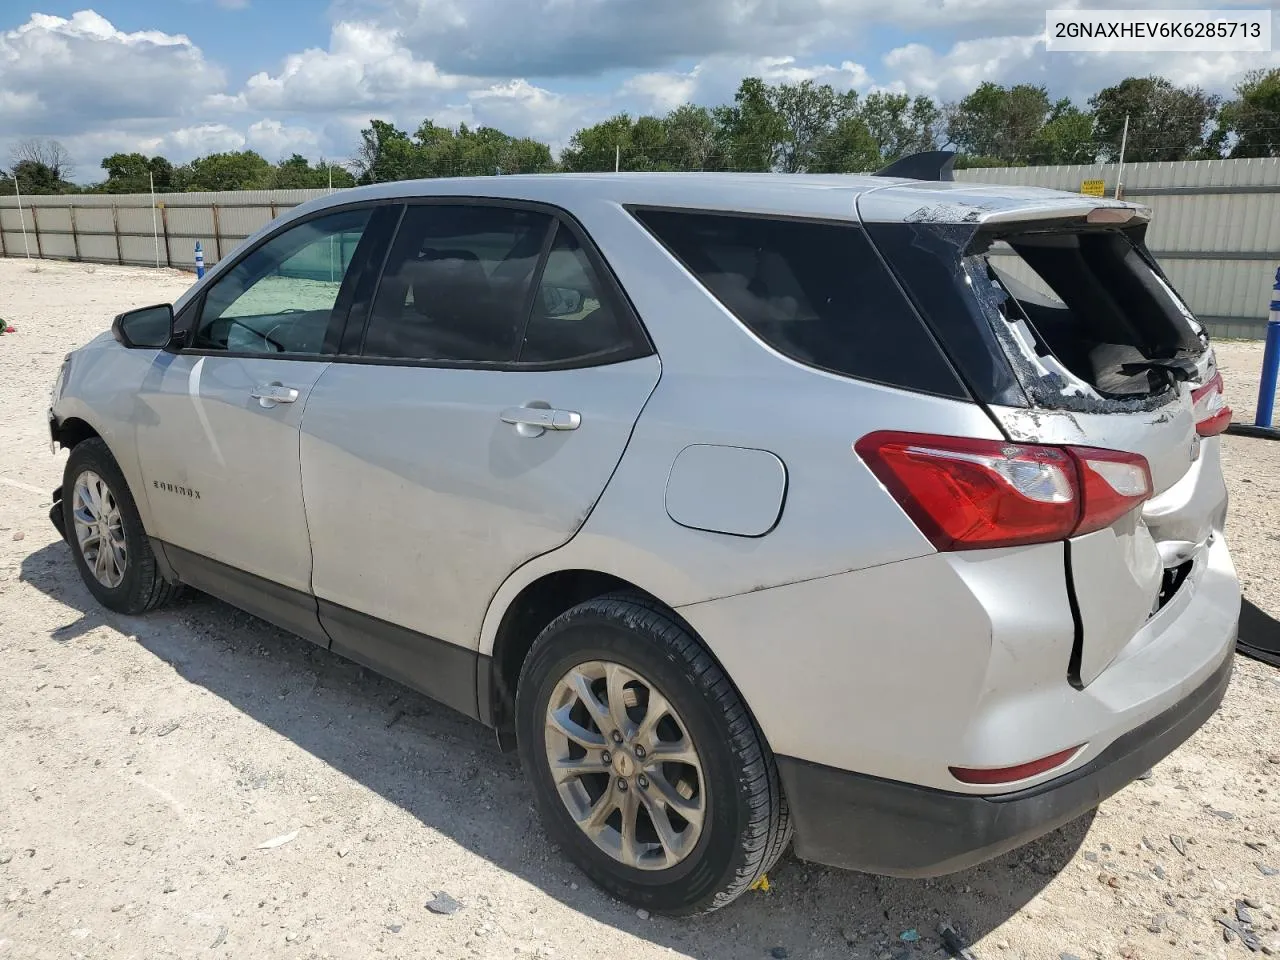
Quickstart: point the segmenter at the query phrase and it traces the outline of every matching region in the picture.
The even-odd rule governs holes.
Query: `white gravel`
[[[174,298],[192,279],[175,271],[0,260],[0,315],[18,328],[0,346],[0,957],[626,957],[765,958],[780,947],[792,958],[940,957],[939,923],[953,922],[979,958],[1042,960],[1246,955],[1215,923],[1246,896],[1262,943],[1280,951],[1280,877],[1264,877],[1256,863],[1280,868],[1280,671],[1241,658],[1224,709],[1182,749],[1086,819],[982,868],[928,883],[879,879],[784,860],[771,875],[772,891],[751,893],[721,913],[692,921],[649,919],[599,893],[543,839],[515,758],[498,754],[485,729],[367,671],[211,599],[196,598],[144,619],[115,616],[94,605],[45,515],[65,457],[49,455],[44,412],[62,355],[106,327],[115,311]],[[1226,460],[1233,501],[1228,536],[1250,600],[1280,616],[1280,444],[1227,437]],[[1259,344],[1224,343],[1218,347],[1232,403],[1247,416],[1261,358]],[[442,890],[464,905],[453,916],[435,915],[423,906]],[[1185,838],[1185,858],[1169,836]]]

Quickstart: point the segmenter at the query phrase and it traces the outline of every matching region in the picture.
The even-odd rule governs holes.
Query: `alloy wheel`
[[[642,870],[665,870],[681,862],[693,851],[703,831],[708,803],[703,767],[691,735],[675,709],[650,681],[634,670],[612,661],[590,661],[571,668],[554,687],[545,716],[546,757],[558,793],[570,816],[597,847],[622,864]]]
[[[122,517],[117,501],[105,481],[95,472],[87,470],[78,475],[74,488],[72,510],[77,544],[85,563],[97,581],[110,590],[122,584],[127,567],[127,550]]]

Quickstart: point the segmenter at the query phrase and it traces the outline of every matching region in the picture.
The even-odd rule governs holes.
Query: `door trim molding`
[[[482,675],[481,660],[488,662],[477,651],[423,634],[294,589],[152,537],[159,563],[180,581],[373,670],[463,714],[492,726],[481,714],[478,693]]]
[[[322,599],[318,599],[320,621],[332,640],[331,650],[417,691],[473,719],[480,719],[477,698],[478,652],[397,625]]]
[[[330,646],[329,638],[319,622],[316,600],[313,596],[166,542],[160,542],[168,563],[182,582],[326,648]]]

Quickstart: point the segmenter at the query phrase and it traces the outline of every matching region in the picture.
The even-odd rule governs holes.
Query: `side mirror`
[[[113,320],[112,331],[114,338],[128,349],[163,349],[170,343],[173,332],[174,320],[173,308],[169,303],[130,310],[120,314]]]
[[[581,292],[573,288],[550,286],[542,286],[541,293],[545,314],[549,317],[565,317],[574,315],[582,310],[584,303],[584,298]]]

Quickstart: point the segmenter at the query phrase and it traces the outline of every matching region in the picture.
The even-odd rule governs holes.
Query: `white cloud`
[[[244,134],[233,128],[221,123],[203,123],[176,130],[163,136],[157,146],[157,151],[162,153],[170,150],[183,156],[197,156],[214,152],[238,151],[244,148],[247,142]]]
[[[339,22],[333,26],[328,50],[313,48],[287,56],[278,73],[260,72],[249,78],[239,98],[255,109],[314,111],[351,108],[358,105],[384,105],[417,96],[455,89],[463,84],[463,78],[442,74],[433,63],[419,59],[403,46],[396,31],[365,22]]]
[[[557,142],[565,139],[601,101],[559,94],[519,79],[496,84],[468,92],[468,99],[477,122],[515,132]]]
[[[188,36],[153,30],[124,31],[89,9],[66,18],[37,14],[0,35],[0,163],[14,140],[29,136],[56,136],[70,148],[84,177],[97,176],[99,158],[117,151],[163,152],[178,163],[212,150],[255,148],[272,160],[296,151],[308,156],[351,156],[370,117],[382,117],[412,131],[425,117],[446,125],[486,125],[542,139],[558,149],[577,128],[618,112],[663,113],[687,101],[708,105],[730,102],[743,76],[759,76],[772,83],[810,80],[864,93],[880,88],[955,100],[983,81],[1044,83],[1054,95],[1080,100],[1127,75],[1155,73],[1226,94],[1247,68],[1280,65],[1277,54],[1047,54],[1043,44],[1043,11],[1020,0],[762,0],[522,0],[518,3],[471,0],[334,0],[328,44],[287,53],[231,89],[222,71]],[[915,40],[872,60],[867,49],[873,26],[902,25]],[[1202,0],[1126,0],[1127,6],[1203,6]],[[1056,5],[1096,5],[1096,0],[1055,0]],[[213,0],[223,7],[247,6],[247,0]]]
[[[892,50],[882,58],[886,76],[893,88],[913,93],[925,93],[943,100],[961,98],[985,80],[1003,84],[1026,82],[1045,85],[1054,97],[1068,96],[1082,105],[1090,95],[1129,76],[1161,75],[1180,85],[1195,85],[1228,96],[1241,75],[1252,68],[1280,66],[1280,52],[1231,54],[1102,52],[1096,53],[1046,53],[1043,34],[1020,36],[1001,36],[958,42],[942,53],[916,42]]]
[[[693,100],[698,87],[702,66],[698,65],[687,73],[671,72],[653,72],[636,74],[624,82],[621,89],[623,95],[635,98],[646,105],[644,109],[659,111],[668,111]]]
[[[315,154],[319,145],[319,138],[316,132],[307,127],[287,125],[278,120],[270,119],[262,119],[249,126],[245,140],[247,146],[273,161],[286,157],[294,153]]]
[[[0,34],[0,104],[25,103],[29,112],[33,100],[38,109],[25,127],[29,133],[71,133],[67,121],[100,123],[126,119],[171,117],[185,112],[206,90],[222,88],[225,77],[186,36],[154,31],[123,32],[94,11],[81,11],[68,18],[33,13],[25,24]]]
[[[945,32],[949,43],[989,35],[1024,35],[1045,30],[1044,6],[1013,0],[763,0],[435,0],[348,0],[380,23],[396,30],[407,48],[449,73],[491,76],[510,75],[540,78],[593,76],[609,70],[666,71],[675,62],[696,62],[718,57],[755,58],[788,54],[809,63],[828,51],[863,50],[875,27],[888,26],[936,39]],[[1124,0],[1127,8],[1203,8],[1204,0]],[[1055,0],[1052,7],[1108,6],[1095,0]],[[1266,7],[1268,0],[1228,0],[1227,6]]]
[[[1043,9],[1018,0],[903,0],[887,5],[880,0],[569,0],[525,0],[519,3],[467,2],[460,0],[380,0],[381,20],[399,30],[409,48],[450,72],[484,75],[507,73],[537,77],[590,76],[609,69],[630,68],[648,71],[676,60],[726,56],[756,57],[783,52],[808,58],[816,50],[838,49],[865,39],[869,25],[888,24],[918,29],[923,23],[932,29],[958,24],[1043,25]]]
[[[1038,47],[1043,61],[1043,35],[1021,37],[1013,36],[994,37],[957,43],[946,53],[940,54],[922,44],[914,43],[890,51],[884,58],[884,64],[892,78],[910,92],[927,94],[944,100],[962,96],[984,81],[1004,82],[1015,77],[1019,80],[1032,79],[1029,75],[1035,72],[1034,56]]]

